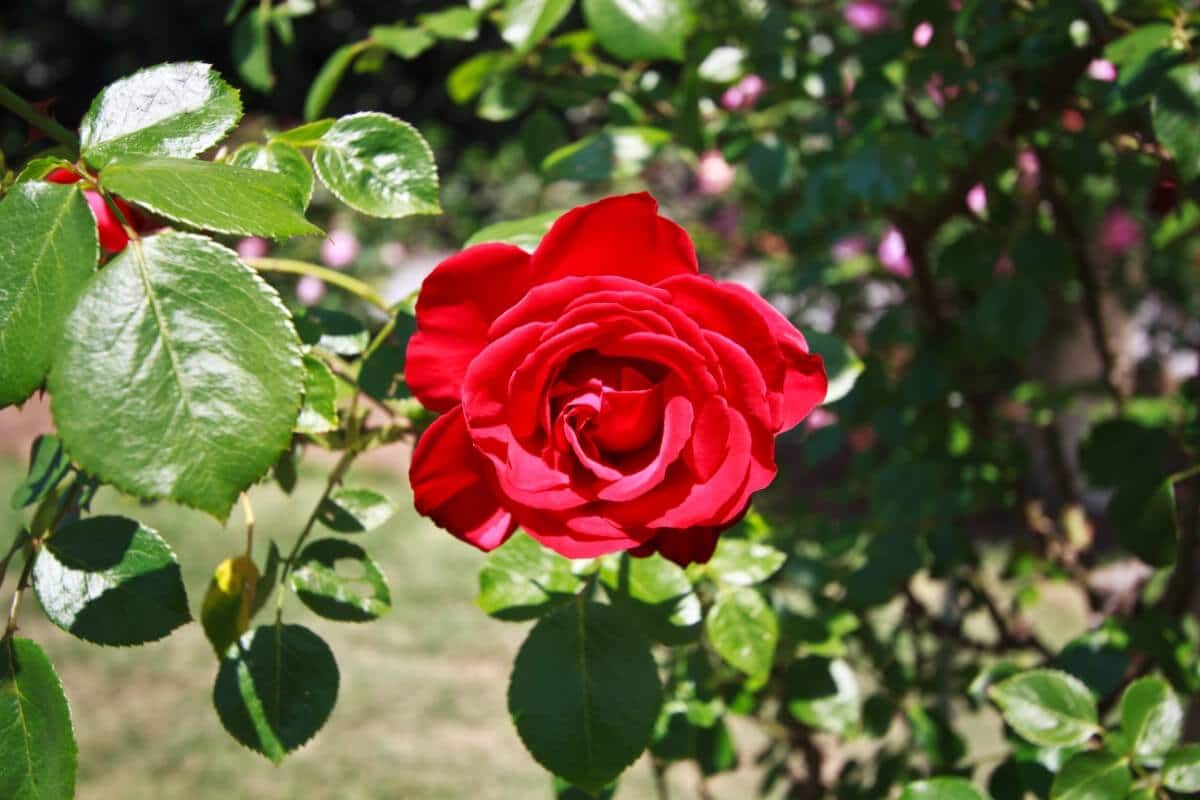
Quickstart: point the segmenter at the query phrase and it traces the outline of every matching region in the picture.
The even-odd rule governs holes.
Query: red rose
[[[410,471],[416,509],[458,537],[486,551],[501,545],[518,526],[549,548],[573,559],[629,550],[636,556],[658,552],[681,564],[709,559],[719,533],[741,518],[753,493],[775,477],[774,436],[798,424],[825,396],[827,381],[820,357],[809,352],[804,337],[782,315],[748,289],[700,276],[692,243],[683,228],[657,215],[657,202],[645,193],[606,199],[563,214],[532,255],[510,244],[476,245],[442,262],[423,283],[416,309],[417,330],[407,349],[406,381],[423,405],[442,414],[419,440]]]
[[[84,189],[84,196],[96,220],[100,247],[106,252],[115,253],[122,251],[128,245],[128,236],[119,219],[96,189]],[[127,222],[136,230],[140,230],[143,224],[143,218],[121,198],[114,198],[114,202]],[[74,184],[82,178],[77,174],[64,168],[57,168],[44,177],[46,181],[61,184]]]

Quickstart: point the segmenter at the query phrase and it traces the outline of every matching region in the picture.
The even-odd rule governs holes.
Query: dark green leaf
[[[1111,800],[1125,797],[1132,785],[1132,777],[1125,759],[1105,751],[1090,751],[1075,755],[1065,763],[1053,782],[1050,796],[1051,800]]]
[[[432,151],[418,132],[408,124],[385,114],[366,112],[341,118],[322,136],[314,152],[314,165],[320,178],[339,199],[357,210],[373,216],[395,218],[418,214],[435,214],[441,211],[438,194],[438,179]]]
[[[70,470],[70,460],[62,449],[61,441],[54,434],[45,434],[37,437],[34,441],[31,449],[29,466],[25,479],[14,490],[11,500],[11,508],[15,510],[25,508],[38,502],[57,486]]]
[[[572,565],[569,560],[545,548],[523,532],[518,531],[503,545],[490,553],[479,575],[479,592],[475,602],[488,614],[503,620],[518,621],[536,618],[558,605],[572,598],[584,584],[572,571]]]
[[[788,709],[795,718],[817,729],[829,731],[844,737],[849,736],[861,723],[863,700],[858,680],[850,666],[840,659],[828,659],[815,656],[808,656],[799,659],[790,666],[787,675],[787,691]]]
[[[736,586],[750,586],[763,582],[780,569],[786,560],[786,554],[769,545],[740,539],[722,537],[718,541],[714,554],[704,568],[706,572],[721,583]]]
[[[1130,482],[1131,478],[1158,473],[1164,470],[1170,441],[1165,430],[1145,426],[1128,419],[1114,419],[1097,424],[1080,447],[1080,461],[1089,481],[1097,486],[1114,487]],[[1136,471],[1130,471],[1133,464],[1137,465]]]
[[[1048,747],[1064,747],[1082,744],[1099,731],[1096,703],[1086,686],[1076,678],[1060,671],[1047,669],[1038,669],[1018,674],[991,687],[988,694],[1000,708],[1005,720],[1021,736],[1031,742]]]
[[[385,523],[395,514],[397,509],[394,503],[382,494],[366,488],[340,487],[333,490],[320,507],[318,517],[323,524],[335,531],[345,533],[358,533],[370,531]]]
[[[583,10],[589,26],[602,46],[616,57],[628,61],[643,59],[683,59],[685,42],[690,26],[691,9],[688,0],[583,0]]]
[[[1169,478],[1165,480],[1141,481],[1120,486],[1111,497],[1106,514],[1108,521],[1115,530],[1122,545],[1130,552],[1149,565],[1162,567],[1174,564],[1177,556],[1179,535],[1173,482]]]
[[[373,41],[399,57],[407,60],[415,58],[434,44],[435,40],[433,36],[425,30],[401,25],[371,27],[370,37]]]
[[[676,710],[661,717],[656,728],[655,737],[650,749],[652,754],[658,758],[670,761],[695,760],[704,775],[708,776],[735,769],[738,761],[737,751],[724,720],[719,718],[710,726],[700,726],[690,721],[686,712],[682,710]]]
[[[239,148],[228,158],[228,163],[235,166],[277,173],[286,177],[293,181],[303,199],[303,203],[306,208],[312,196],[314,181],[312,168],[307,159],[296,148],[281,141],[276,140],[264,145],[249,143]]]
[[[752,677],[764,676],[770,669],[778,639],[778,622],[775,614],[757,591],[747,588],[735,588],[721,593],[708,613],[705,622],[706,634],[715,651],[728,663]]]
[[[1161,771],[1163,783],[1169,789],[1179,792],[1200,792],[1200,744],[1191,743],[1180,746],[1168,753]]]
[[[415,331],[415,318],[402,311],[397,313],[397,321],[391,338],[373,352],[363,363],[357,378],[359,386],[366,394],[380,401],[407,396],[402,380],[405,364],[407,343]]]
[[[291,587],[312,611],[325,618],[342,621],[359,622],[375,620],[391,608],[390,592],[385,577],[375,561],[369,557],[364,549],[349,541],[338,539],[323,539],[308,544],[301,553],[289,577]]]
[[[539,108],[527,116],[521,127],[520,138],[524,154],[531,167],[538,169],[546,157],[552,152],[567,142],[567,133],[564,125],[555,114],[543,108]]]
[[[297,325],[302,341],[306,344],[312,344],[337,355],[348,357],[360,355],[369,343],[370,335],[363,322],[351,314],[330,309],[310,308],[297,321]]]
[[[252,617],[262,609],[275,586],[279,569],[282,561],[282,557],[274,541],[270,541],[266,565],[256,586],[250,613]]]
[[[100,182],[108,190],[165,217],[195,228],[229,234],[259,235],[277,238],[320,233],[320,229],[304,219],[304,189],[291,178],[269,172],[203,161],[168,158],[148,158],[115,162],[101,171]]]
[[[1182,733],[1184,716],[1183,705],[1169,683],[1158,677],[1145,677],[1132,682],[1123,693],[1120,704],[1121,731],[1126,739],[1129,754],[1139,763],[1145,765],[1159,765],[1167,753],[1178,741]]]
[[[47,539],[35,562],[33,577],[35,592],[48,617],[59,627],[87,641],[104,645],[135,645],[160,639],[191,619],[179,564],[173,552],[156,532],[131,519],[115,516],[96,516],[65,525]]]
[[[457,104],[465,104],[479,94],[487,83],[495,74],[512,68],[515,64],[512,54],[504,51],[486,51],[478,54],[458,65],[447,77],[446,87],[450,98]]]
[[[636,759],[649,742],[663,697],[649,643],[630,629],[622,615],[612,607],[586,602],[580,598],[537,622],[516,657],[508,695],[509,709],[525,747],[544,768],[593,793],[609,783]]]
[[[269,16],[256,9],[242,18],[234,28],[232,42],[233,57],[239,73],[246,84],[261,92],[269,92],[274,86],[276,78],[271,66]]]
[[[304,400],[296,423],[295,430],[302,433],[323,433],[336,429],[339,423],[336,405],[336,382],[332,373],[322,360],[306,354],[303,359],[306,374],[304,389]]]
[[[656,554],[646,558],[632,558],[625,555],[604,559],[599,576],[609,590],[609,595],[615,608],[637,621],[652,640],[667,644],[681,644],[695,639],[699,632],[702,615],[701,604],[684,569]]]
[[[974,787],[969,780],[963,778],[947,777],[939,777],[931,779],[913,782],[906,786],[900,796],[899,800],[988,800],[987,796]]]
[[[543,40],[558,25],[571,9],[573,0],[507,0],[503,13],[503,21],[500,27],[501,37],[520,53],[527,52]]]
[[[99,253],[95,221],[80,190],[75,186],[31,181],[14,186],[0,203],[0,407],[23,401],[38,387],[50,366],[64,321],[96,265]]]
[[[613,800],[617,785],[615,781],[604,788],[598,793],[582,789],[573,785],[559,777],[555,775],[552,782],[554,800]]]
[[[345,72],[362,49],[358,44],[347,44],[335,50],[326,61],[311,85],[304,104],[304,118],[308,121],[316,120],[323,113]]]
[[[1188,182],[1200,177],[1200,96],[1200,68],[1195,63],[1172,69],[1159,87],[1152,106],[1154,130],[1158,139],[1171,153],[1181,177]]]
[[[529,251],[534,250],[553,224],[565,212],[559,211],[551,211],[531,217],[492,224],[479,230],[468,239],[463,247],[467,247],[486,242],[503,242],[515,245]]]
[[[49,378],[55,421],[67,452],[89,473],[136,497],[170,498],[223,518],[241,491],[264,475],[288,444],[300,406],[303,374],[299,344],[285,308],[274,291],[229,250],[200,236],[169,232],[142,239],[141,247],[130,247],[92,278],[68,320],[66,334]]]
[[[656,128],[633,127],[629,128],[611,128],[560,148],[549,154],[542,163],[542,170],[547,180],[599,181],[638,175],[657,150],[670,140],[670,133]]]
[[[339,680],[337,664],[327,644],[307,628],[296,625],[266,625],[248,632],[224,654],[214,687],[213,701],[223,726],[238,742],[278,763],[290,752],[307,742],[324,724],[336,703]]]
[[[515,71],[504,71],[494,75],[488,80],[479,96],[476,112],[480,118],[495,122],[503,122],[514,118],[528,107],[536,97],[536,90],[533,84]]]
[[[237,91],[224,82],[209,65],[197,62],[156,65],[112,83],[98,94],[80,125],[81,153],[92,167],[101,168],[117,158],[162,156],[190,158],[217,144],[241,117],[241,104]]]
[[[13,800],[69,800],[74,797],[77,765],[77,751],[67,698],[52,665],[42,650],[32,640],[8,637],[0,643],[4,656],[0,663],[0,796]]]

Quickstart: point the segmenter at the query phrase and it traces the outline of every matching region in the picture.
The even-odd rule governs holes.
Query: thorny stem
[[[29,103],[0,83],[0,106],[6,108],[31,125],[38,128],[60,143],[78,151],[80,144],[78,137],[72,132],[47,115],[39,111]]]
[[[259,271],[312,276],[343,289],[390,315],[392,307],[374,289],[364,282],[338,271],[307,262],[292,259],[270,258],[249,258],[243,260],[246,264]]]
[[[24,591],[28,587],[31,574],[39,551],[35,543],[26,560],[17,585],[12,598],[6,627],[3,639],[9,639],[17,628],[16,622],[20,604]]]

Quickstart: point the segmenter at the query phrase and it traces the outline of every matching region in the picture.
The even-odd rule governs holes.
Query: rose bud
[[[825,397],[828,380],[820,357],[810,352],[803,335],[781,314],[750,290],[700,275],[692,242],[681,227],[658,215],[655,199],[645,193],[610,198],[571,210],[558,219],[533,253],[503,242],[479,244],[445,260],[424,280],[416,306],[416,331],[407,348],[405,380],[417,400],[440,415],[418,440],[410,471],[416,509],[455,536],[486,551],[502,545],[518,526],[545,546],[571,559],[624,551],[640,557],[657,552],[679,564],[708,561],[720,534],[744,515],[753,494],[775,478],[774,437],[802,422]]]
[[[104,252],[112,254],[122,251],[128,245],[128,236],[119,219],[97,190],[85,187],[84,196],[96,220],[99,243]],[[122,199],[114,197],[113,201],[129,225],[138,231],[144,224],[143,218]],[[65,168],[57,168],[45,176],[46,181],[61,184],[72,184],[80,181],[82,177]]]

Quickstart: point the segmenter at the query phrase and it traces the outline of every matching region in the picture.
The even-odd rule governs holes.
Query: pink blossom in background
[[[742,109],[744,101],[744,96],[738,85],[733,85],[726,89],[721,97],[721,106],[728,111],[737,111]]]
[[[877,249],[877,258],[886,270],[897,277],[908,278],[912,277],[912,264],[907,255],[906,243],[902,234],[896,227],[890,226],[880,240]]]
[[[246,237],[239,240],[236,246],[236,251],[241,259],[260,258],[264,257],[269,253],[270,246],[266,239],[259,237]]]
[[[934,33],[934,26],[928,21],[923,21],[916,26],[913,32],[912,40],[915,46],[919,48],[925,48],[932,40]]]
[[[959,87],[956,85],[946,85],[942,76],[940,73],[934,73],[926,83],[925,89],[931,100],[939,107],[944,106],[947,101],[955,99],[959,93]]]
[[[359,253],[359,243],[356,237],[351,231],[344,229],[335,229],[329,233],[321,248],[321,259],[324,264],[333,268],[342,268],[353,262]]]
[[[1105,82],[1111,82],[1116,80],[1117,76],[1117,71],[1115,65],[1110,61],[1103,59],[1095,59],[1088,64],[1087,73],[1094,80]]]
[[[408,257],[408,253],[407,249],[403,243],[396,241],[384,243],[379,249],[379,258],[383,265],[392,269],[398,269],[404,265]]]
[[[870,248],[870,241],[867,236],[860,234],[854,234],[838,238],[831,246],[831,256],[836,263],[842,263],[866,254]]]
[[[720,151],[714,149],[707,151],[700,155],[695,175],[698,189],[701,194],[712,196],[722,194],[731,187],[735,179],[736,171],[724,158]]]
[[[852,0],[844,5],[843,16],[846,22],[853,28],[863,33],[875,33],[884,29],[890,23],[890,12],[888,6],[881,0]]]
[[[1084,129],[1086,122],[1084,115],[1079,111],[1075,109],[1065,109],[1062,113],[1060,121],[1065,131],[1072,133],[1078,133]]]
[[[986,215],[988,207],[988,198],[986,188],[983,183],[977,183],[968,190],[965,197],[966,204],[970,211],[976,215],[982,217]]]
[[[1003,253],[997,260],[994,267],[994,275],[998,277],[1010,277],[1016,273],[1015,264],[1008,253]]]
[[[1040,182],[1040,163],[1035,151],[1029,147],[1018,152],[1016,159],[1016,165],[1018,176],[1018,186],[1023,193],[1030,194],[1036,192]]]
[[[758,74],[750,74],[745,76],[734,85],[725,90],[721,98],[721,106],[729,111],[747,110],[754,107],[766,89],[765,81]]]
[[[301,304],[307,306],[317,305],[324,296],[326,292],[326,284],[320,279],[310,275],[305,275],[300,277],[296,287],[296,297]]]
[[[834,425],[838,420],[837,414],[822,407],[816,407],[810,414],[807,421],[809,430],[816,430]]]
[[[874,429],[869,426],[861,426],[848,432],[846,439],[851,450],[856,453],[860,453],[871,448],[875,444],[876,436]]]
[[[1106,215],[1101,224],[1099,243],[1103,249],[1114,255],[1122,255],[1142,244],[1142,231],[1141,226],[1135,218],[1125,209],[1118,207],[1113,209]]]

